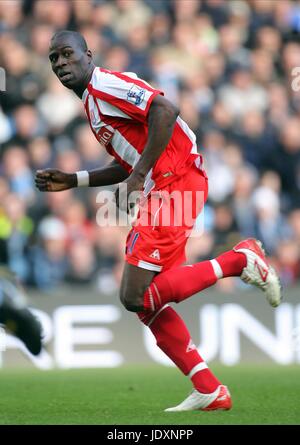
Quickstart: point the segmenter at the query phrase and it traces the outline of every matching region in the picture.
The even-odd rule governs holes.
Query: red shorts
[[[208,181],[205,172],[193,164],[186,173],[162,189],[152,191],[150,195],[140,203],[138,217],[127,237],[126,246],[126,259],[127,263],[146,269],[158,272],[180,265],[185,262],[185,246],[193,228],[197,216],[202,210],[207,198],[208,190]]]

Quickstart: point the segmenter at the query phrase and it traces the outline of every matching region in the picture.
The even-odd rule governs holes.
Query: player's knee
[[[125,309],[131,312],[138,312],[143,310],[143,296],[137,295],[132,295],[132,293],[126,293],[128,292],[121,291],[120,296],[120,300],[123,305]]]

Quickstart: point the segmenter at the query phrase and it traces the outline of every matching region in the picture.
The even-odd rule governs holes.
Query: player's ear
[[[92,54],[91,50],[88,49],[86,52],[87,55],[89,59],[89,62],[91,62],[93,57]]]

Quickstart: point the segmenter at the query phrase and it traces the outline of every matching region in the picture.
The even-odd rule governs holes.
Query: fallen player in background
[[[0,268],[0,325],[3,325],[7,331],[21,340],[32,355],[37,355],[41,352],[42,346],[42,327],[40,323],[27,307],[26,301],[24,293],[14,275],[7,268]]]

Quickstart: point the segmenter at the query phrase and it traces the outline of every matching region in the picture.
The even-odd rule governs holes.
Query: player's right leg
[[[177,412],[197,410],[206,411],[226,410],[230,410],[232,406],[232,402],[231,398],[230,393],[227,387],[223,385],[219,385],[213,393],[209,394],[203,394],[196,390],[193,390],[191,394],[182,402],[178,405],[164,410],[167,412]]]
[[[181,301],[194,293],[197,288],[191,286],[187,289],[188,283],[193,283],[193,286],[197,285],[203,289],[203,285],[212,284],[218,279],[227,276],[238,275],[245,282],[256,286],[264,292],[269,303],[274,307],[279,306],[281,299],[281,288],[278,276],[274,270],[268,263],[260,242],[254,239],[248,239],[237,244],[231,252],[226,252],[210,262],[199,263],[199,267],[195,266],[197,272],[193,271],[191,267],[182,267],[181,271],[177,268],[158,275],[154,280],[155,286],[152,286],[152,295],[151,308],[157,302],[158,307],[170,299],[169,295],[174,294],[171,298]],[[230,394],[226,386],[220,384],[214,392],[208,395],[200,392],[195,389],[183,402],[176,406],[165,410],[172,412],[196,410],[202,410],[206,411],[215,410],[226,410],[230,409],[232,404]],[[160,280],[161,276],[163,283],[168,282],[168,295],[167,300],[164,296],[165,287],[161,285]],[[179,298],[181,288],[181,300]],[[192,279],[194,274],[197,275]],[[205,280],[202,279],[204,274]]]
[[[22,296],[18,287],[14,282],[14,280],[0,277],[0,323],[23,342],[27,348],[33,355],[37,355],[41,352],[42,344],[42,328],[40,323],[37,319],[26,306]]]
[[[177,406],[165,410],[168,411],[214,410],[229,410],[232,405],[230,394],[226,386],[222,385],[211,371],[206,363],[200,355],[192,340],[189,332],[184,322],[175,310],[168,305],[166,305],[154,313],[145,311],[138,313],[139,318],[145,325],[149,327],[155,338],[158,346],[176,365],[181,371],[186,376],[190,379],[194,387],[192,393],[181,403]]]

